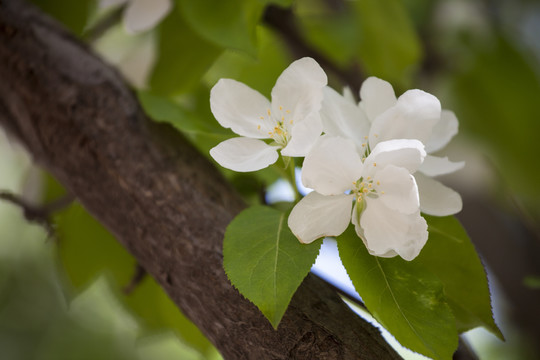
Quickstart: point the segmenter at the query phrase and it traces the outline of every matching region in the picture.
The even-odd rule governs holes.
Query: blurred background
[[[209,111],[209,90],[220,77],[234,78],[269,96],[278,75],[296,58],[307,56],[315,58],[327,72],[331,86],[338,90],[348,85],[356,95],[364,78],[374,75],[391,82],[398,95],[409,88],[419,88],[437,96],[445,109],[453,110],[460,121],[460,132],[444,151],[452,161],[466,160],[466,168],[441,180],[462,194],[465,209],[458,215],[479,252],[488,273],[496,321],[506,337],[505,343],[480,328],[466,333],[466,338],[480,359],[540,359],[540,1],[527,0],[181,0],[171,1],[119,0],[65,2],[60,0],[33,0],[39,7],[60,21],[122,73],[137,94],[145,111],[156,121],[167,122],[188,136],[203,153],[232,134],[220,127]],[[152,279],[141,275],[135,260],[75,201],[52,212],[53,235],[42,226],[28,222],[19,206],[0,200],[0,347],[4,359],[220,359],[220,355],[191,322],[187,320]],[[18,194],[29,204],[48,204],[66,197],[64,188],[41,169],[36,168],[25,151],[4,134],[0,135],[0,190]],[[224,170],[225,174],[251,204],[257,202],[280,175],[270,168],[259,173],[238,175]],[[318,273],[336,272],[338,266],[330,241],[317,264]],[[281,189],[267,193],[279,197]],[[346,288],[346,279],[335,279]],[[418,357],[404,351],[407,358]]]

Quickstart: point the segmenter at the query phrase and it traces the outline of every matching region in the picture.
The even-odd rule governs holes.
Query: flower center
[[[368,197],[376,198],[384,194],[384,191],[378,191],[378,188],[381,184],[379,180],[375,181],[369,176],[365,179],[362,177],[353,183],[354,187],[352,190],[352,192],[355,196],[357,203],[359,204],[363,203],[364,199]]]
[[[279,145],[282,147],[285,147],[290,139],[291,135],[291,129],[294,122],[292,118],[290,118],[291,110],[284,110],[282,106],[280,106],[277,114],[273,114],[269,108],[266,116],[260,116],[260,119],[263,120],[267,119],[276,125],[271,130],[266,134],[275,141]],[[257,128],[261,131],[264,131],[259,123]]]

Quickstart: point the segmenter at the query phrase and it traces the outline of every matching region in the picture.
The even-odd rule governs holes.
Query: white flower
[[[397,99],[389,82],[370,76],[362,85],[360,92],[361,101],[358,105],[329,88],[325,88],[325,96],[321,110],[324,132],[331,134],[351,138],[359,149],[373,149],[378,143],[393,139],[415,139],[424,143],[427,154],[437,151],[446,145],[457,132],[459,123],[453,112],[441,109],[440,101],[433,95],[417,89],[407,91]],[[445,158],[427,155],[418,172],[414,174],[419,188],[421,209],[424,213],[440,216],[455,214],[461,210],[462,202],[459,194],[430,177],[451,173],[463,167],[463,162],[452,162]]]
[[[279,77],[271,93],[272,101],[271,103],[261,94],[242,83],[231,79],[222,79],[211,89],[210,102],[213,115],[223,127],[230,128],[237,134],[243,136],[224,141],[209,151],[211,156],[223,167],[240,172],[256,171],[272,164],[279,158],[278,150],[281,149],[281,155],[290,157],[305,156],[322,132],[322,126],[319,113],[323,96],[323,89],[328,81],[326,75],[320,66],[311,58],[303,58],[292,63]],[[268,144],[260,139],[272,139],[272,143]]]
[[[102,8],[106,8],[127,3],[123,18],[125,27],[128,32],[133,34],[151,29],[157,24],[171,11],[172,5],[172,0],[100,0],[99,7]]]
[[[407,260],[412,260],[418,255],[428,238],[426,221],[421,217],[418,190],[413,173],[420,167],[426,155],[423,144],[417,140],[391,140],[378,143],[366,158],[361,158],[367,152],[360,150],[352,140],[337,136],[323,135],[305,158],[302,173],[302,181],[305,186],[315,190],[302,199],[294,208],[289,217],[288,224],[292,231],[302,243],[309,243],[323,236],[338,236],[345,230],[350,222],[354,224],[356,232],[363,241],[371,254],[383,257],[392,257],[398,255]]]

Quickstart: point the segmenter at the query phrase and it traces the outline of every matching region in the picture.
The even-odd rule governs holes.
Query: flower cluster
[[[453,172],[464,166],[463,162],[456,163],[430,154],[443,148],[458,131],[458,120],[451,111],[442,110],[437,97],[420,90],[408,90],[397,99],[391,84],[371,76],[362,85],[360,92],[361,101],[357,104],[349,90],[343,96],[327,86],[327,76],[314,59],[304,58],[292,63],[279,77],[273,90],[271,102],[244,84],[228,79],[221,79],[211,91],[211,109],[218,122],[241,136],[224,141],[210,151],[213,158],[222,166],[237,171],[255,171],[275,163],[279,157],[278,150],[284,157],[305,157],[302,170],[302,184],[314,190],[298,202],[289,216],[288,225],[300,242],[309,243],[324,236],[339,236],[351,223],[371,254],[383,257],[392,257],[398,255],[407,260],[413,260],[418,254],[428,239],[427,224],[421,213],[444,216],[460,212],[462,205],[460,195],[431,177]]]

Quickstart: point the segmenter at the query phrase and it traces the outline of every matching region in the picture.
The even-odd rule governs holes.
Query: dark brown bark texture
[[[242,200],[230,187],[213,165],[171,127],[149,121],[118,74],[52,20],[24,2],[15,0],[0,0],[0,124],[25,145],[37,162],[50,171],[99,220],[103,223],[161,285],[178,306],[216,346],[226,359],[395,359],[400,358],[384,341],[377,330],[352,312],[325,282],[309,275],[297,292],[276,332],[255,306],[245,299],[230,285],[222,268],[222,240],[227,223],[244,207]]]

